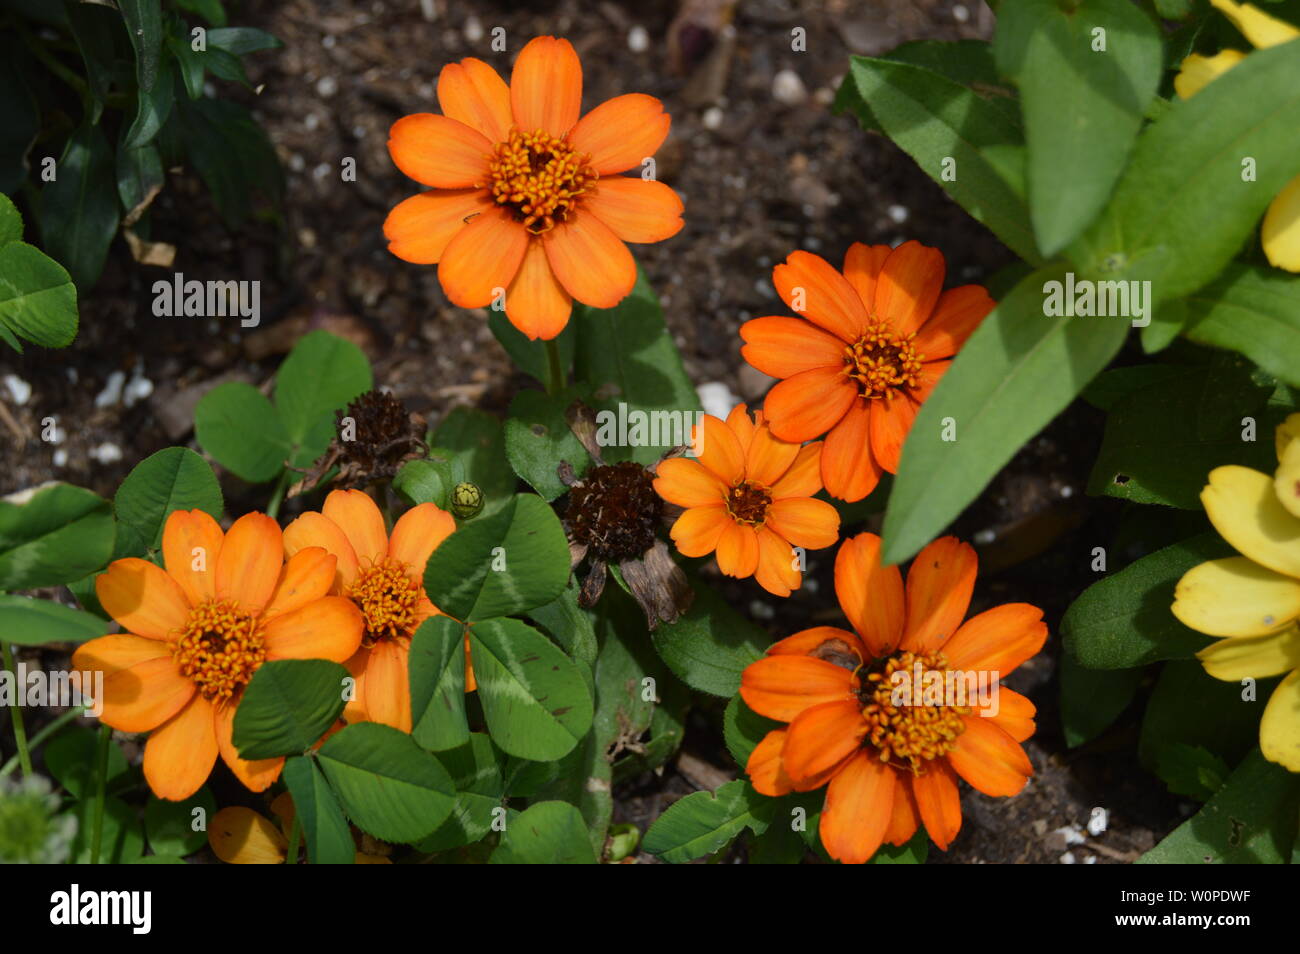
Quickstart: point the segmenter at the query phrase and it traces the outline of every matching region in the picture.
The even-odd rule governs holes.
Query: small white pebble
[[[313,112],[314,113],[308,113],[304,120],[304,127],[309,131],[313,131],[318,128],[320,121],[319,115]]]
[[[466,40],[471,43],[476,43],[482,39],[485,32],[483,26],[477,17],[471,16],[466,19],[463,29],[463,33]]]
[[[996,539],[997,535],[996,531],[991,528],[985,528],[975,533],[973,539],[976,544],[985,545],[992,542]]]
[[[1066,845],[1075,845],[1084,843],[1086,839],[1080,826],[1074,824],[1056,829],[1053,833],[1061,836]]]
[[[32,388],[28,382],[14,374],[6,374],[2,380],[13,402],[19,405],[25,405],[32,393]]]
[[[324,76],[316,84],[316,91],[321,97],[326,98],[333,96],[338,91],[338,84],[336,79],[332,76]]]
[[[327,34],[321,39],[322,47],[326,49],[332,49],[336,46],[337,38],[332,34]]]
[[[648,33],[645,28],[639,25],[635,25],[628,31],[627,42],[629,50],[634,53],[641,53],[646,51],[650,45],[650,41]]]
[[[755,600],[750,603],[749,609],[751,616],[757,619],[768,620],[772,619],[775,614],[773,607],[769,604],[760,600]]]
[[[1077,862],[1075,855],[1071,852],[1067,851],[1060,858],[1060,863],[1065,864],[1076,864]]]
[[[904,206],[897,204],[890,206],[887,211],[888,215],[893,222],[897,224],[901,224],[907,220],[909,216],[909,210]]]
[[[712,106],[703,113],[702,121],[705,128],[715,131],[721,127],[725,116],[724,112],[720,107]]]
[[[62,448],[57,448],[52,455],[52,462],[55,467],[62,468],[66,466],[68,459],[68,453],[66,449]]]
[[[1065,485],[1060,488],[1060,496],[1067,499],[1073,496],[1074,488],[1069,485]]]
[[[90,450],[89,455],[91,458],[102,464],[110,464],[122,460],[123,456],[123,452],[116,444],[109,442],[105,442]]]
[[[1107,830],[1108,818],[1108,813],[1106,809],[1099,807],[1094,807],[1086,826],[1088,833],[1095,837],[1100,835]]]
[[[787,68],[779,71],[773,78],[772,95],[777,101],[787,105],[797,105],[805,101],[807,97],[807,90],[800,76],[792,70]]]
[[[960,23],[968,22],[970,14],[967,8],[961,4],[955,4],[952,10],[953,19]]]
[[[96,397],[94,401],[95,407],[100,408],[110,407],[119,403],[126,377],[122,371],[113,371],[109,375],[103,389]]]
[[[725,419],[735,405],[740,403],[738,398],[733,394],[727,384],[720,382],[707,382],[697,386],[697,392],[705,412],[718,418]]]
[[[314,178],[320,180],[329,176],[332,170],[330,165],[325,163],[321,163],[314,167],[312,174]]]
[[[126,385],[123,391],[123,403],[128,409],[140,401],[150,396],[153,392],[154,386],[152,381],[144,377],[137,371]]]
[[[1097,864],[1097,855],[1089,855],[1084,859],[1083,864]]]

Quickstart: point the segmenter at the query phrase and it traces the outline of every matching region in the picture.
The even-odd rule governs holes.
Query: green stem
[[[108,725],[101,723],[99,730],[95,771],[96,785],[90,849],[90,864],[99,864],[103,830],[104,809],[106,790],[108,757],[112,731]]]
[[[267,505],[266,514],[274,519],[278,518],[279,510],[285,494],[290,476],[290,472],[287,468],[282,471],[271,498]]]
[[[17,692],[10,706],[13,729],[17,750],[17,756],[20,762],[24,776],[29,776],[33,774],[33,770],[22,712],[17,700]],[[0,641],[0,655],[3,659],[4,669],[13,674],[15,688],[19,684],[11,648],[7,642]]]
[[[566,387],[566,376],[561,360],[557,340],[551,339],[545,342],[548,361],[548,378],[547,393],[554,396]]]
[[[295,864],[297,859],[299,843],[301,831],[301,823],[297,812],[295,809],[294,820],[291,829],[288,847],[286,855],[286,864]]]
[[[33,735],[29,742],[29,751],[35,751],[44,741],[70,722],[81,716],[85,711],[85,706],[75,706],[60,715]],[[8,760],[0,769],[0,779],[5,778],[16,769],[19,763],[19,758],[16,754]]]

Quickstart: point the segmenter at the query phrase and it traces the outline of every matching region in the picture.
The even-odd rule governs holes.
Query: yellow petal
[[[1292,413],[1275,430],[1275,439],[1276,453],[1280,463],[1287,447],[1296,437],[1300,437],[1300,413]]]
[[[1262,752],[1266,759],[1282,765],[1292,772],[1300,772],[1300,669],[1285,678],[1274,691],[1267,705],[1260,724],[1260,743]]]
[[[1225,681],[1236,681],[1246,678],[1267,678],[1300,667],[1300,631],[1293,627],[1283,632],[1265,636],[1220,639],[1197,654],[1209,676]]]
[[[1200,632],[1219,637],[1246,637],[1270,634],[1286,628],[1300,615],[1300,581],[1274,572],[1243,557],[1233,557],[1202,563],[1184,575],[1177,585],[1172,612],[1184,624]]]
[[[1261,237],[1263,248],[1270,263],[1274,266],[1294,273],[1300,271],[1300,176],[1290,182],[1272,201],[1263,219]]]
[[[1300,517],[1300,442],[1292,441],[1287,445],[1280,458],[1278,467],[1274,476],[1274,488],[1277,498],[1283,507],[1294,516]]]
[[[222,809],[212,818],[208,834],[210,847],[221,860],[229,864],[282,864],[287,852],[287,841],[278,829],[265,817],[247,807],[235,806]]]
[[[1244,59],[1246,55],[1236,50],[1227,49],[1213,56],[1206,56],[1199,54],[1191,54],[1184,59],[1174,81],[1175,90],[1180,99],[1186,100]]]
[[[1232,0],[1211,0],[1212,4],[1225,15],[1256,48],[1262,49],[1277,45],[1300,37],[1300,30],[1295,27],[1264,12],[1254,5],[1237,3]]]
[[[1300,578],[1300,520],[1285,509],[1278,499],[1270,476],[1242,466],[1230,465],[1216,468],[1209,474],[1209,483],[1202,492],[1201,500],[1214,527],[1237,551],[1257,563],[1288,576]]]

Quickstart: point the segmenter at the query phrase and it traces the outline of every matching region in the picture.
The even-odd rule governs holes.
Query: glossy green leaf
[[[726,708],[723,721],[724,738],[728,751],[740,769],[744,770],[753,751],[769,732],[783,727],[784,724],[762,716],[751,710],[738,693],[731,699]]]
[[[510,323],[504,312],[491,308],[488,312],[488,325],[493,334],[518,367],[544,385],[549,383],[549,362],[546,342],[539,340],[530,340]],[[561,365],[567,375],[573,363],[576,339],[576,323],[571,320],[555,340],[560,356]]]
[[[490,864],[596,864],[597,860],[588,841],[582,817],[574,807],[564,802],[551,801],[535,804],[510,821],[500,843],[491,856]]]
[[[89,613],[52,601],[11,594],[0,593],[0,638],[7,642],[25,645],[47,645],[55,643],[80,643],[106,634],[108,628],[103,620]]]
[[[443,751],[464,745],[470,738],[465,706],[465,674],[464,625],[446,616],[436,616],[424,621],[417,630],[411,642],[408,665],[413,736],[421,746],[431,751]]]
[[[439,753],[439,759],[450,774],[456,789],[455,805],[446,821],[430,836],[416,846],[424,853],[442,851],[479,841],[490,832],[504,808],[504,781],[490,737],[483,733],[471,733],[463,746]]]
[[[283,778],[293,799],[294,810],[303,832],[309,864],[352,864],[355,860],[356,850],[351,831],[335,796],[313,760],[305,756],[294,756],[286,761],[283,770]]]
[[[136,71],[139,87],[146,91],[152,88],[157,78],[164,32],[161,0],[119,0],[118,5],[127,26],[127,31],[136,54]]]
[[[269,481],[281,472],[292,451],[291,441],[276,409],[258,390],[243,382],[230,380],[219,385],[201,398],[195,410],[195,435],[201,447],[225,468],[244,480],[253,483]]]
[[[277,372],[275,387],[275,403],[287,435],[294,448],[293,460],[296,466],[305,466],[323,454],[335,433],[335,411],[343,411],[354,398],[373,387],[373,377],[368,359],[356,345],[322,330],[309,333],[298,341]]]
[[[711,588],[696,583],[694,600],[689,610],[674,622],[659,625],[652,634],[654,647],[673,672],[693,689],[726,698],[733,696],[739,689],[741,674],[746,666],[760,658],[774,639],[736,611]]]
[[[207,844],[207,825],[217,811],[217,801],[208,787],[204,786],[193,795],[181,801],[162,800],[150,794],[144,814],[145,832],[149,847],[156,855],[186,856],[194,853]]]
[[[112,149],[102,130],[95,126],[83,126],[73,133],[56,165],[57,178],[43,188],[40,215],[43,248],[65,267],[80,290],[85,291],[97,281],[119,222],[119,217]]]
[[[40,489],[21,504],[0,500],[0,591],[52,586],[77,580],[103,567],[113,552],[114,528],[109,502],[87,490],[62,483]]]
[[[746,781],[736,780],[723,785],[715,792],[699,791],[678,800],[656,819],[646,834],[643,845],[645,851],[673,864],[685,863],[717,852],[747,829],[761,836],[771,822],[777,800],[760,795]]]
[[[233,741],[242,758],[253,760],[303,753],[316,744],[341,714],[350,677],[347,670],[337,663],[318,659],[291,659],[266,662],[259,667],[248,684],[236,711],[233,723]]]
[[[506,454],[515,473],[528,484],[545,500],[552,501],[566,493],[568,489],[558,476],[558,467],[563,462],[571,466],[576,476],[581,476],[591,463],[589,456],[568,425],[565,415],[567,409],[580,395],[576,389],[568,388],[554,395],[532,390],[521,390],[511,403],[509,416],[504,424],[504,440]]]
[[[1230,265],[1216,281],[1187,298],[1188,316],[1184,333],[1193,341],[1241,353],[1273,376],[1294,386],[1300,386],[1300,278],[1277,269]]]
[[[80,725],[71,725],[61,730],[44,745],[43,754],[46,771],[74,799],[91,801],[96,788],[95,768],[97,763],[98,738],[96,730]],[[131,771],[120,747],[110,740],[108,750],[106,790],[112,792],[130,780]]]
[[[468,480],[479,486],[486,499],[485,511],[489,511],[514,491],[517,482],[505,455],[502,423],[497,417],[480,410],[463,406],[452,409],[440,422],[432,434],[430,445],[453,452],[456,456],[456,481]]]
[[[122,483],[114,499],[114,508],[119,524],[119,538],[128,533],[133,545],[130,552],[142,556],[144,549],[158,550],[161,546],[163,532],[168,516],[176,510],[203,510],[216,519],[220,518],[223,508],[223,500],[219,483],[210,466],[194,451],[181,447],[171,447],[155,453],[136,466]],[[118,551],[122,551],[123,540],[119,539]]]
[[[1144,672],[1142,668],[1097,670],[1085,668],[1068,653],[1064,653],[1060,663],[1061,719],[1067,746],[1072,748],[1081,745],[1102,733],[1132,701],[1142,680]]]
[[[1217,680],[1207,674],[1197,659],[1170,660],[1164,665],[1148,702],[1141,729],[1138,751],[1142,763],[1168,780],[1160,771],[1162,756],[1171,746],[1189,745],[1202,747],[1234,764],[1258,743],[1259,722],[1277,679],[1258,680],[1249,690],[1242,683]]]

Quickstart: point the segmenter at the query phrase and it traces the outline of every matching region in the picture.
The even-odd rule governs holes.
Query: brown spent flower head
[[[377,481],[392,479],[405,461],[425,457],[428,449],[423,439],[426,423],[421,415],[408,413],[402,401],[388,392],[372,390],[361,394],[350,403],[345,411],[336,412],[336,434],[325,454],[289,492],[289,497],[316,488],[331,468],[337,466],[340,470],[331,483],[342,488],[363,487]]]
[[[566,518],[573,540],[588,547],[590,553],[600,560],[615,562],[642,556],[656,541],[656,529],[662,517],[662,500],[653,489],[653,475],[636,462],[624,461],[618,463],[595,466],[588,470],[582,481],[571,488]]]

